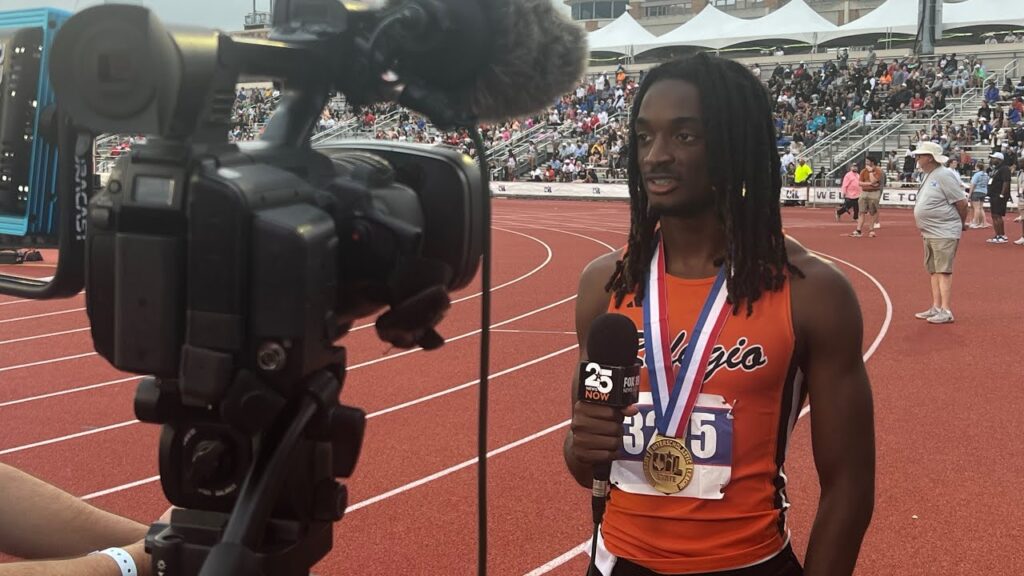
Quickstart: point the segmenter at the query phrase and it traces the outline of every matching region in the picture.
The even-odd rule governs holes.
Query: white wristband
[[[117,564],[120,569],[122,576],[138,576],[137,568],[133,558],[128,552],[120,548],[109,548],[104,550],[92,552],[90,555],[99,554],[103,554],[112,558]]]

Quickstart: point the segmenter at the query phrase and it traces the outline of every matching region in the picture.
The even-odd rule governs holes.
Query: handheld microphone
[[[428,115],[437,126],[456,125],[470,118],[480,122],[500,121],[541,111],[554,104],[557,98],[574,88],[583,75],[589,53],[585,30],[556,8],[550,0],[397,0],[392,4],[404,7],[409,20],[401,29],[403,50],[393,67],[403,86],[398,103]]]
[[[635,404],[639,398],[640,365],[637,360],[639,341],[637,328],[633,321],[620,314],[606,313],[593,320],[588,333],[587,350],[588,360],[580,363],[578,399],[588,403],[624,408]],[[592,506],[595,524],[600,522],[604,512],[605,503],[609,490],[610,463],[594,465],[594,476]]]

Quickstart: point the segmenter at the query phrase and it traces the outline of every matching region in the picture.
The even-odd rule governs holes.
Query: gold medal
[[[646,480],[655,489],[665,494],[675,494],[686,488],[691,481],[694,473],[694,467],[692,455],[681,440],[657,434],[647,449],[644,458],[644,472]]]

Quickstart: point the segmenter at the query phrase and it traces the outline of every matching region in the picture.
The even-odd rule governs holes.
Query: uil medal
[[[646,296],[643,300],[645,358],[654,405],[657,433],[645,453],[643,467],[646,480],[653,489],[667,495],[679,494],[691,483],[694,473],[694,459],[684,442],[691,415],[704,382],[708,361],[729,315],[727,280],[725,267],[721,267],[698,318],[685,352],[679,362],[679,371],[674,371],[668,327],[668,297],[662,239],[658,233],[652,262],[648,274]]]
[[[645,453],[643,467],[646,480],[655,489],[667,495],[675,494],[685,489],[692,480],[694,472],[694,465],[692,455],[683,442],[677,439],[659,435],[655,436]]]

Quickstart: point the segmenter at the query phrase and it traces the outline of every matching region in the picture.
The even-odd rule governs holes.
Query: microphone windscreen
[[[633,321],[624,315],[612,313],[604,313],[593,321],[588,332],[587,351],[589,361],[608,366],[631,366],[637,363],[637,357],[639,349],[639,340],[637,328]]]
[[[472,110],[485,122],[498,121],[539,112],[554,104],[557,98],[573,89],[583,77],[589,54],[586,31],[555,6],[551,0],[479,0],[489,23],[493,41],[490,63],[482,69],[475,82],[464,93]]]

